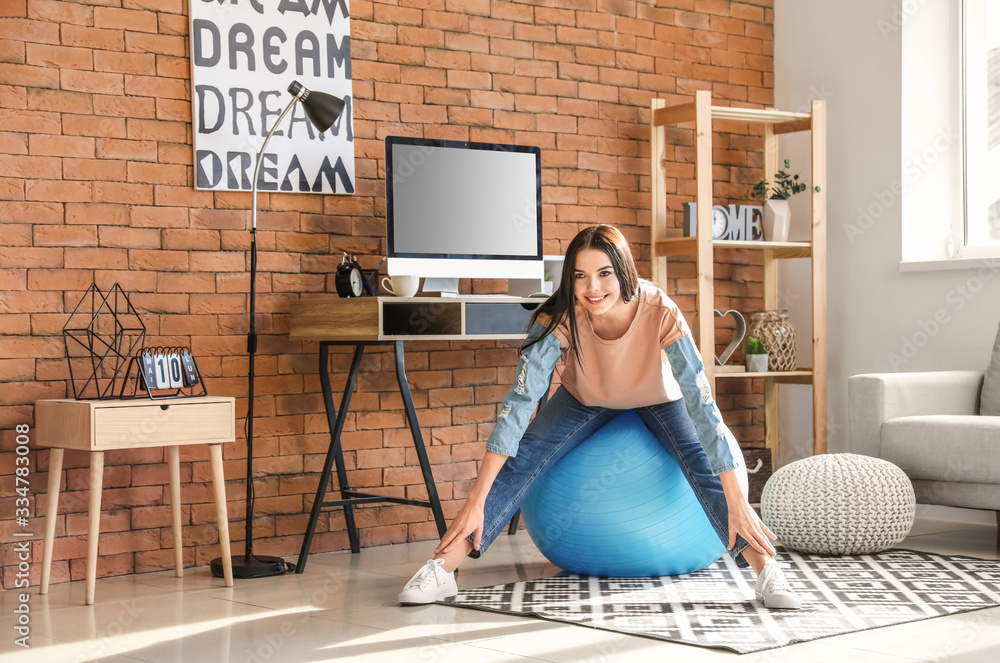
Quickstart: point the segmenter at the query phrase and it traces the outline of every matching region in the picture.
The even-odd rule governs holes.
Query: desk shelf
[[[296,341],[377,341],[503,339],[519,340],[524,338],[531,312],[544,299],[500,296],[420,297],[381,297],[342,298],[326,296],[297,299],[291,302],[290,339]]]

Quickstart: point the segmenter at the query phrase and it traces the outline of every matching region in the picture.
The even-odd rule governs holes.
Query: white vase
[[[784,242],[788,241],[790,225],[790,208],[788,199],[768,199],[764,206],[762,219],[764,239],[766,241]]]
[[[768,368],[768,354],[746,354],[746,366],[748,372],[767,372]]]

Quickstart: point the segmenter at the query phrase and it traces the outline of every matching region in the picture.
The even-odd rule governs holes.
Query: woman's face
[[[577,299],[592,316],[606,314],[622,302],[620,284],[613,268],[611,260],[606,253],[598,249],[586,248],[577,254],[574,272],[574,293]]]

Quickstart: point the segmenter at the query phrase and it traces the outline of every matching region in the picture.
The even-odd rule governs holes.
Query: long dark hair
[[[565,255],[562,273],[558,289],[535,310],[530,321],[529,328],[542,316],[547,316],[544,334],[522,345],[521,352],[549,335],[563,320],[567,320],[574,352],[579,358],[576,312],[575,277],[577,256],[583,249],[598,249],[608,256],[619,283],[623,302],[630,302],[638,293],[639,276],[629,244],[621,232],[612,225],[601,224],[584,228],[571,241]]]

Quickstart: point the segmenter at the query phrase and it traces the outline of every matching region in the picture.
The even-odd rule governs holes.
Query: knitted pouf
[[[915,496],[910,480],[902,470],[888,461],[863,455],[843,453],[812,456],[789,464],[776,471],[765,484],[761,499],[761,509],[763,522],[776,534],[781,545],[799,551],[829,555],[850,555],[875,553],[890,548],[904,539],[913,525],[915,514]]]

